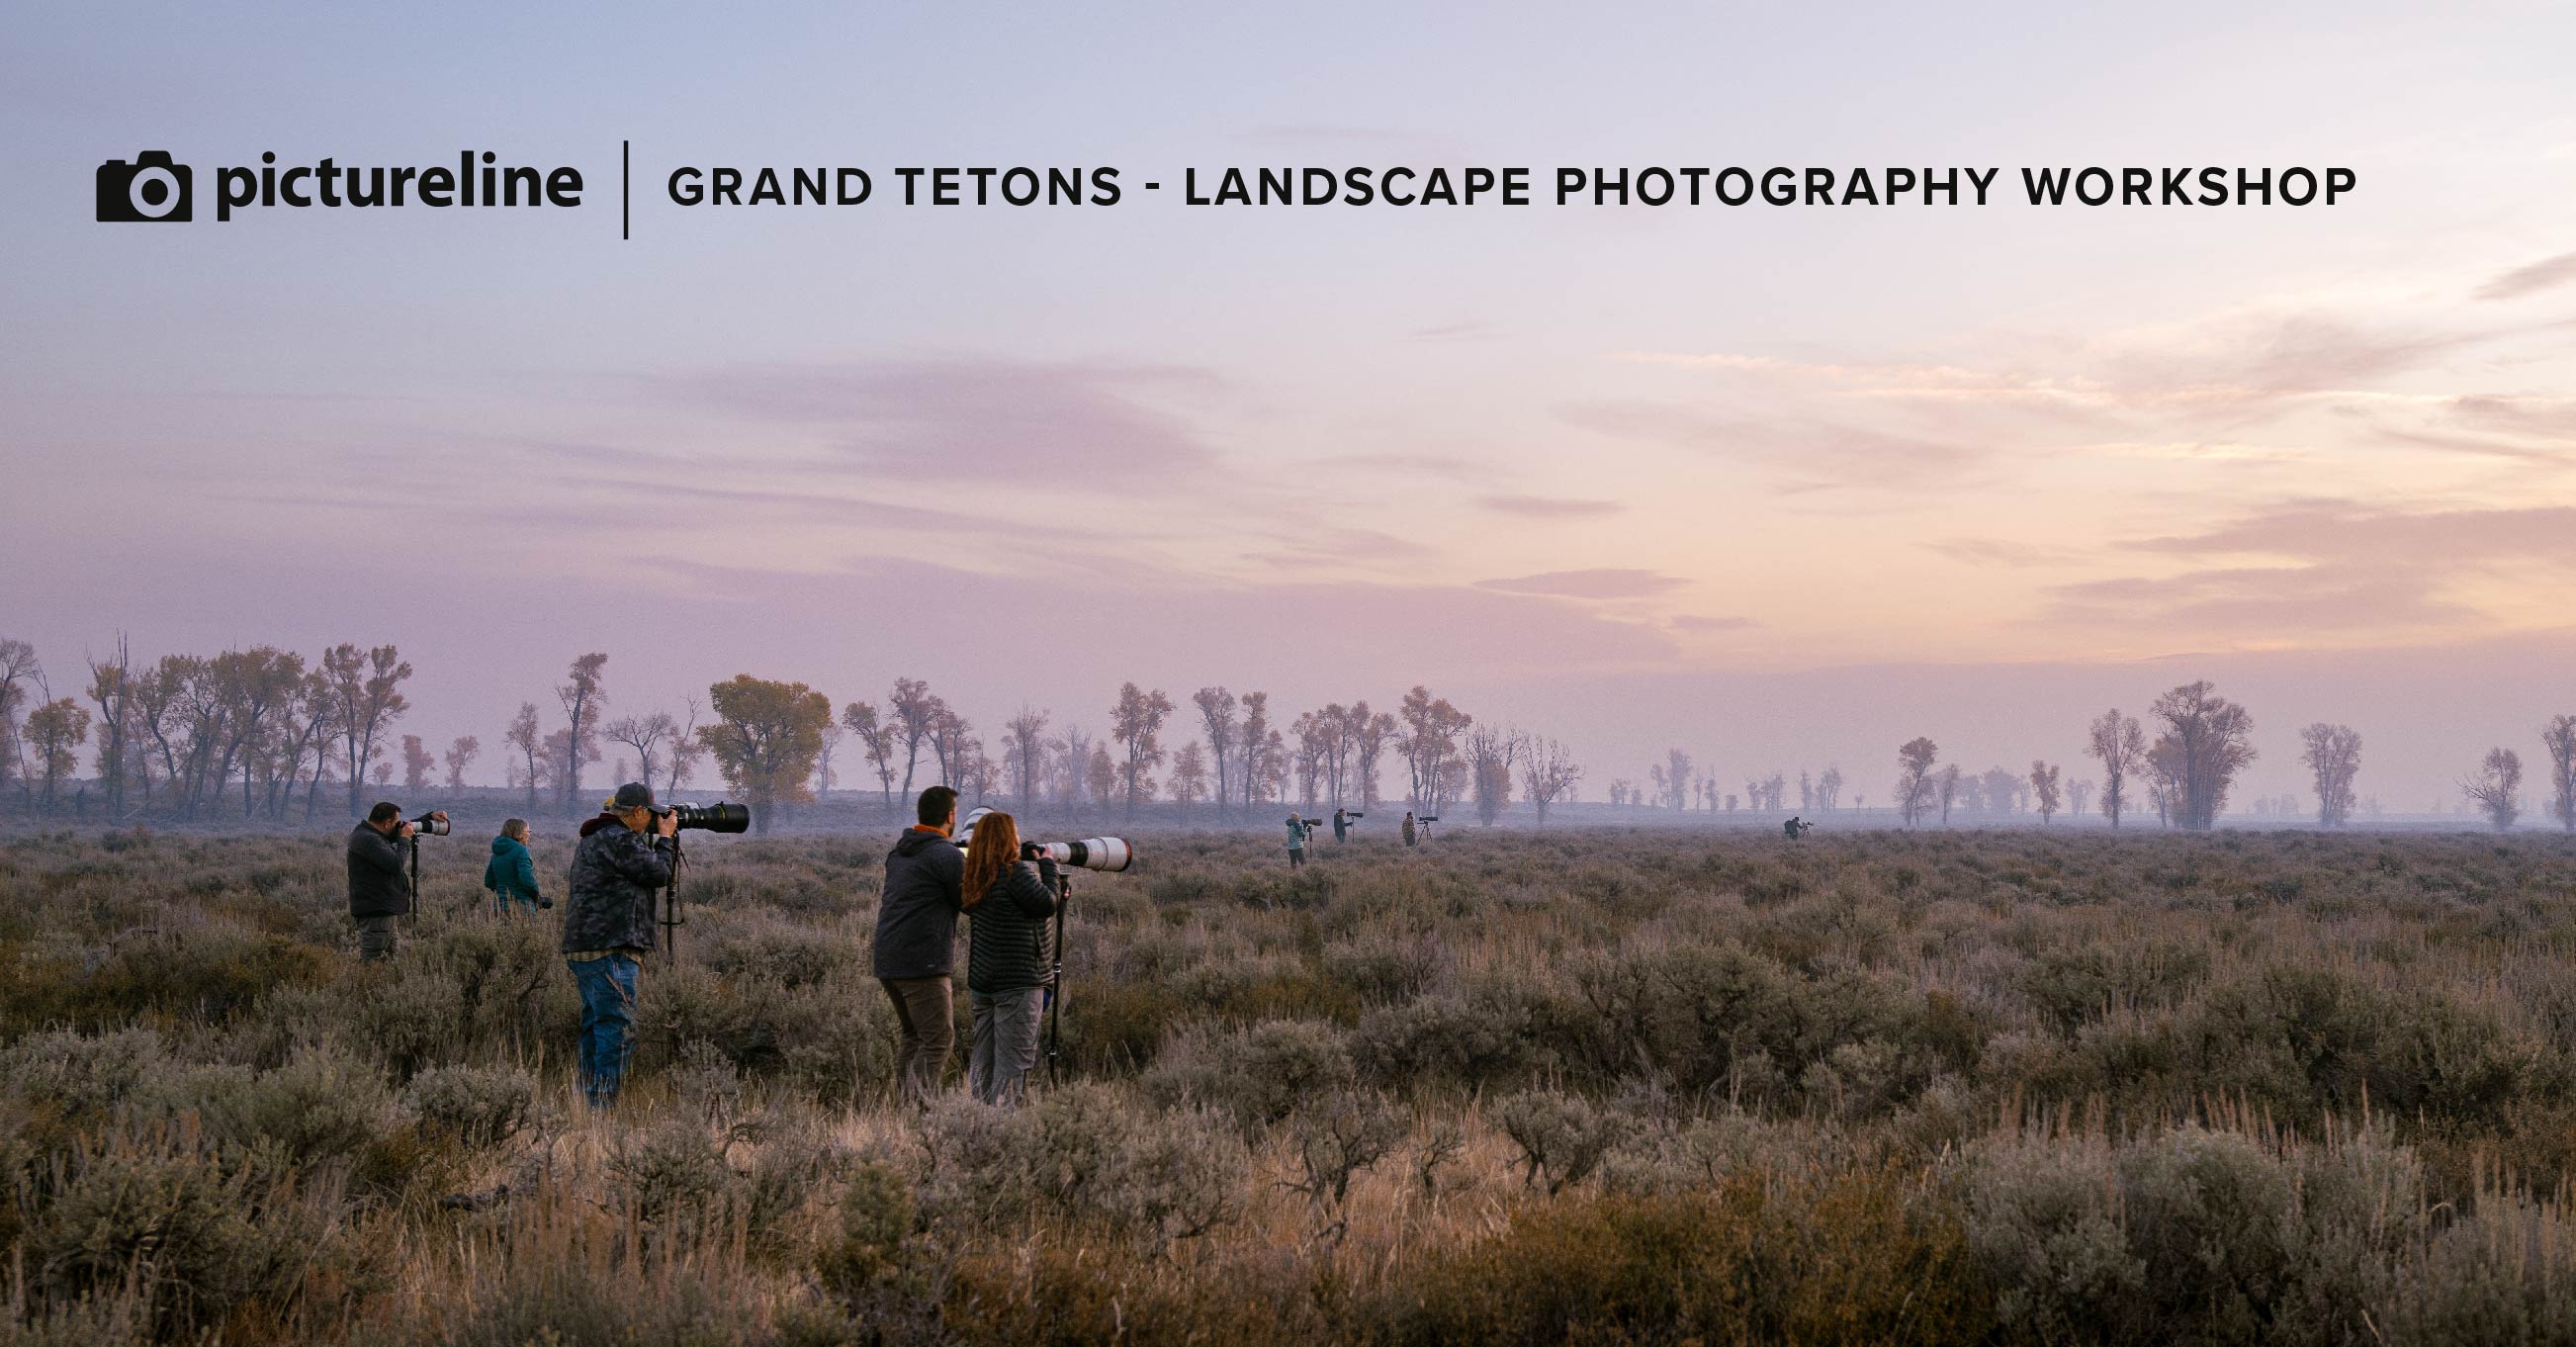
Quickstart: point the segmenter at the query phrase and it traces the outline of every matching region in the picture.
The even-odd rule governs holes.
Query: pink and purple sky
[[[349,9],[105,4],[0,16],[0,522],[12,573],[0,633],[32,638],[65,685],[85,652],[395,640],[419,668],[407,731],[485,738],[582,650],[605,649],[618,706],[650,710],[738,670],[807,681],[845,702],[919,675],[988,729],[1026,701],[1096,727],[1118,685],[1266,687],[1291,710],[1428,683],[1467,709],[1565,738],[1591,767],[1587,799],[1679,744],[1729,777],[1837,763],[1878,799],[1899,741],[1923,732],[1969,768],[2077,758],[2083,717],[2204,675],[2253,708],[2263,753],[2245,792],[2299,791],[2297,726],[2342,719],[2366,736],[2361,793],[2415,811],[2499,742],[2536,758],[2539,723],[2576,705],[2576,98],[2567,91],[2576,15],[2563,6],[1711,7],[1111,6],[999,15],[928,6]],[[1229,165],[1702,165],[2000,166],[1992,207],[1188,208],[1169,187]],[[575,211],[267,211],[211,222],[210,166],[258,159],[433,165],[469,148],[584,170],[590,203]],[[2015,203],[2019,166],[2347,165],[2360,186],[2334,208],[2034,208]],[[893,166],[1118,166],[1129,200],[1114,208],[897,208]],[[658,193],[678,164],[868,167],[880,199],[857,209],[679,209]],[[198,167],[198,222],[155,229],[89,219],[96,165],[156,147]],[[636,145],[634,241],[616,239],[618,141]]]

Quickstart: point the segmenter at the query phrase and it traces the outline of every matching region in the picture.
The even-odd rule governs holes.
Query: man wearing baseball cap
[[[649,786],[632,782],[619,787],[598,816],[583,824],[572,862],[561,947],[584,1005],[577,1063],[586,1096],[595,1108],[615,1102],[631,1052],[629,1040],[643,956],[655,948],[655,894],[671,882],[677,816],[658,808]]]

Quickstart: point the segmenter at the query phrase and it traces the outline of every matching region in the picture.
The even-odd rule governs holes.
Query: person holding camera
[[[1347,842],[1351,816],[1346,808],[1337,807],[1332,818],[1334,840],[1338,844]]]
[[[1308,838],[1321,820],[1309,820],[1293,812],[1286,820],[1288,836],[1288,854],[1292,870],[1302,867],[1305,862],[1305,849]]]
[[[979,1102],[1009,1108],[1022,1101],[1028,1077],[1037,1065],[1041,1018],[1053,977],[1050,919],[1056,914],[1061,883],[1056,863],[1033,846],[1022,845],[1011,814],[986,811],[974,825],[964,860],[961,906],[970,919],[968,979],[972,1020],[969,1088]]]
[[[1406,847],[1413,847],[1418,843],[1419,830],[1415,814],[1409,810],[1404,816],[1401,826],[1401,840]]]
[[[492,895],[495,911],[506,915],[515,908],[520,911],[532,911],[553,905],[539,893],[528,842],[529,826],[524,819],[507,819],[491,844],[491,854],[483,880],[484,886]]]
[[[639,782],[620,786],[598,815],[582,825],[570,870],[566,916],[560,947],[577,987],[583,1006],[577,1065],[586,1098],[594,1108],[615,1103],[631,1054],[630,1036],[643,957],[656,947],[655,893],[672,882],[678,815],[658,808],[649,787]]]
[[[396,920],[412,911],[412,895],[405,874],[406,851],[402,844],[413,839],[417,826],[403,819],[397,804],[379,801],[350,833],[346,849],[351,912],[358,935],[362,962],[390,958],[396,949]]]
[[[943,785],[924,789],[916,803],[917,824],[905,831],[888,855],[873,941],[873,969],[894,1005],[901,1036],[896,1077],[900,1097],[919,1106],[930,1103],[954,1047],[952,970],[957,916],[963,908],[964,853],[949,840],[955,828],[957,791]]]

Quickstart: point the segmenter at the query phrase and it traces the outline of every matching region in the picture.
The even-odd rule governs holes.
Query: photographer
[[[630,1055],[629,1040],[643,956],[656,947],[655,892],[672,882],[677,815],[657,809],[650,787],[632,782],[619,787],[600,815],[582,825],[569,876],[567,911],[560,948],[575,979],[583,1007],[577,1066],[590,1105],[603,1108],[616,1100]]]
[[[1053,967],[1049,922],[1058,907],[1059,877],[1055,861],[1040,854],[1033,862],[1023,851],[1012,815],[988,811],[976,822],[964,862],[961,905],[970,917],[968,978],[972,1019],[969,1088],[982,1103],[1011,1107],[1023,1099],[1027,1078],[1038,1062],[1040,1024]]]
[[[903,1099],[926,1106],[935,1091],[954,1046],[952,969],[957,915],[961,910],[965,855],[949,841],[956,822],[956,791],[942,785],[923,790],[916,805],[917,823],[900,837],[888,856],[873,941],[873,970],[893,1002],[901,1032],[896,1085]]]
[[[553,906],[539,893],[530,851],[528,847],[529,827],[523,819],[512,818],[505,822],[491,844],[491,856],[483,879],[484,887],[493,894],[494,911],[507,914],[515,907],[521,911],[532,911]]]
[[[1401,836],[1403,844],[1409,848],[1417,844],[1419,831],[1415,814],[1409,810],[1405,815],[1401,825]]]
[[[1347,809],[1337,807],[1332,820],[1334,840],[1338,844],[1346,842],[1351,824],[1351,816]]]
[[[1320,820],[1308,820],[1293,812],[1286,820],[1288,836],[1288,854],[1292,870],[1303,866],[1305,859],[1305,848],[1308,837]]]
[[[401,844],[413,838],[416,826],[402,818],[400,808],[392,802],[378,802],[351,832],[346,849],[351,912],[358,934],[362,961],[389,959],[396,948],[396,919],[411,912],[411,892],[405,877],[406,852]]]

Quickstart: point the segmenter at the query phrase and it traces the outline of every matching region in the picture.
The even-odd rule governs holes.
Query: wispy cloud
[[[1594,599],[1618,599],[1650,597],[1677,589],[1689,582],[1681,578],[1641,569],[1600,568],[1542,573],[1518,577],[1489,579],[1476,582],[1476,588],[1517,594]]]
[[[723,369],[666,381],[666,386],[686,400],[735,417],[815,426],[829,447],[870,468],[941,481],[1051,478],[1074,490],[1093,483],[1169,482],[1174,475],[1208,468],[1217,455],[1190,424],[1146,400],[1150,394],[1210,388],[1216,377],[1203,370],[1174,367],[1047,364],[994,359],[874,362],[833,366],[758,366]]]
[[[1623,512],[1627,507],[1618,501],[1512,494],[1494,494],[1480,498],[1478,504],[1491,512],[1538,520],[1567,520],[1605,517]]]
[[[2567,252],[2506,271],[2489,280],[2475,292],[2480,300],[2500,300],[2520,298],[2576,281],[2576,252]]]

